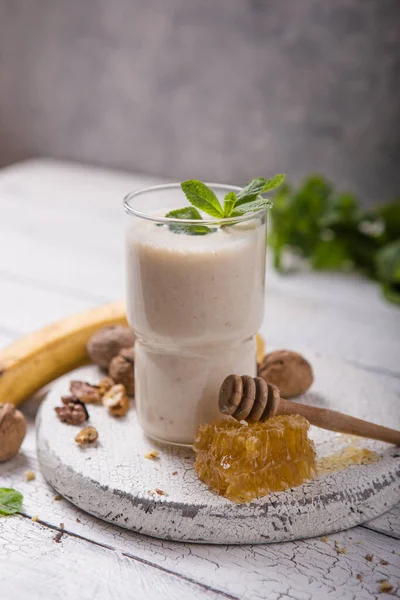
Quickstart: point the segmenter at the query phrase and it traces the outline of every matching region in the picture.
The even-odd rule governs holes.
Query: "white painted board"
[[[129,529],[157,537],[182,541],[235,544],[276,542],[318,536],[345,529],[377,517],[396,503],[400,497],[400,450],[395,447],[369,441],[361,442],[381,454],[381,461],[368,465],[354,465],[340,472],[320,477],[293,490],[269,495],[248,505],[238,505],[211,492],[197,479],[193,467],[193,455],[190,450],[169,446],[159,446],[160,458],[153,462],[143,456],[156,445],[142,433],[133,407],[123,420],[111,419],[102,406],[90,406],[91,423],[99,430],[99,441],[96,446],[83,449],[76,446],[73,440],[77,429],[58,422],[53,408],[60,403],[60,396],[68,392],[68,381],[74,378],[96,382],[101,376],[95,367],[85,367],[59,380],[41,407],[37,425],[38,458],[44,475],[54,488],[80,508],[100,518]],[[316,374],[316,382],[304,400],[337,409],[382,424],[393,425],[398,417],[398,404],[396,390],[373,374],[366,373],[343,362],[314,356],[311,360]],[[311,428],[319,455],[332,453],[343,447],[345,439],[340,435]],[[163,490],[167,495],[157,495],[156,489]]]

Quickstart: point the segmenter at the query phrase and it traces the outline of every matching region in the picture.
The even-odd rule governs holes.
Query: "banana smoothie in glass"
[[[138,418],[145,433],[158,440],[170,443],[191,444],[200,425],[219,417],[218,402],[219,386],[229,373],[256,375],[256,358],[255,335],[263,320],[266,240],[266,209],[227,219],[208,218],[201,221],[167,218],[163,215],[183,204],[186,200],[178,183],[146,189],[130,194],[124,201],[127,217],[126,236],[127,310],[128,320],[137,338],[135,348],[135,393]],[[216,196],[221,199],[229,192],[239,190],[228,186],[209,184]]]

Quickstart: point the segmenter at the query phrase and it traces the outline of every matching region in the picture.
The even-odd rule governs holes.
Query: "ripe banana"
[[[261,362],[264,356],[265,352],[265,343],[261,335],[257,333],[256,338],[256,357],[257,363]]]
[[[86,345],[90,337],[99,329],[106,326],[116,324],[127,325],[124,302],[116,302],[93,309],[71,316],[26,336],[0,351],[0,404],[8,402],[17,405],[48,383],[65,373],[89,362]],[[257,335],[257,359],[259,363],[264,353],[264,343],[261,336]]]
[[[8,402],[17,405],[49,382],[71,370],[89,362],[86,350],[86,344],[90,337],[99,329],[107,325],[118,324],[126,325],[125,307],[123,302],[117,302],[71,316],[26,336],[0,351],[0,403]]]

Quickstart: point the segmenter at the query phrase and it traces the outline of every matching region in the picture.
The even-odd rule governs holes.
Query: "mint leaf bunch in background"
[[[313,269],[322,270],[357,270],[380,282],[386,298],[400,304],[400,202],[396,201],[365,211],[356,196],[336,191],[330,182],[321,176],[314,175],[307,178],[297,187],[285,184],[277,191],[271,212],[272,226],[268,241],[274,252],[274,265],[279,271],[284,271],[284,258],[286,253],[296,254],[308,260]]]
[[[269,179],[263,178],[256,178],[252,180],[238,193],[231,191],[225,195],[222,206],[213,190],[205,184],[197,180],[190,180],[182,183],[181,187],[187,199],[192,206],[186,207],[168,212],[165,217],[176,219],[203,220],[199,210],[216,219],[222,219],[233,218],[271,207],[271,201],[262,195],[276,188],[284,182],[285,174],[279,174]],[[169,225],[170,229],[177,233],[186,233],[192,235],[203,235],[216,230],[203,225],[185,224],[180,225],[175,223]]]

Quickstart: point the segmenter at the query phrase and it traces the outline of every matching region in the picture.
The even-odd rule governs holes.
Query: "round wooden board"
[[[111,418],[103,406],[89,406],[90,422],[99,431],[99,440],[93,447],[81,448],[75,444],[74,437],[79,429],[62,423],[56,418],[54,407],[60,404],[60,397],[68,392],[70,379],[78,379],[96,383],[101,377],[100,372],[92,366],[79,369],[58,380],[41,406],[37,421],[37,444],[39,461],[45,477],[56,490],[78,507],[99,518],[128,529],[164,539],[206,543],[239,544],[276,542],[324,535],[360,524],[383,513],[400,500],[400,448],[356,438],[356,443],[375,450],[381,455],[381,461],[367,465],[354,465],[338,472],[323,476],[287,492],[275,493],[246,505],[238,505],[209,491],[197,478],[193,468],[194,455],[191,449],[159,445],[145,437],[137,421],[134,406],[123,419]],[[333,408],[388,426],[399,427],[400,413],[398,381],[390,381],[336,360],[309,356],[317,377],[312,389],[304,398],[305,402]],[[320,456],[334,453],[352,442],[344,436],[312,428],[310,432]],[[147,460],[144,455],[152,449],[159,450],[159,459]]]

